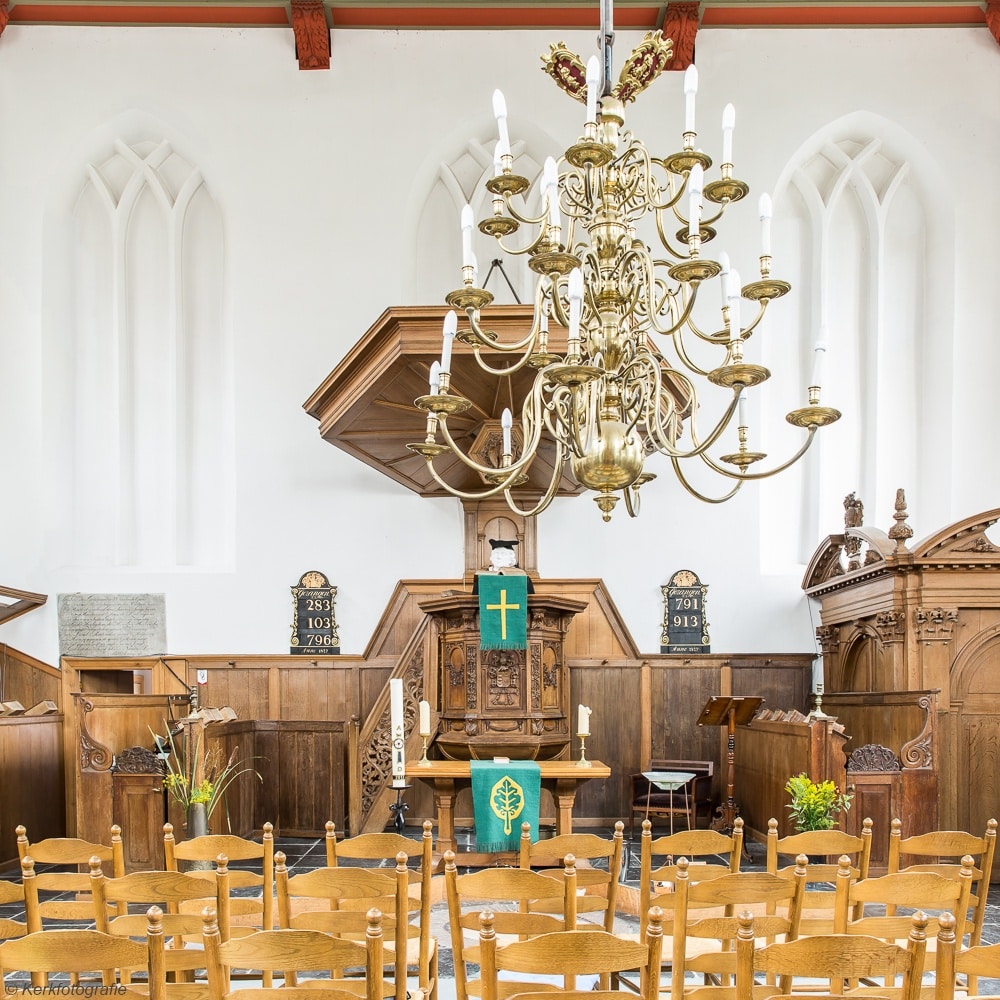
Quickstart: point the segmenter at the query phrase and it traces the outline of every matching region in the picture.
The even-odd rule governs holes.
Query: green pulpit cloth
[[[527,587],[528,579],[526,575],[484,574],[477,576],[480,619],[480,648],[485,650],[500,649],[527,649]]]
[[[513,761],[506,763],[472,760],[470,764],[477,850],[485,852],[515,851],[519,849],[522,823],[530,822],[532,843],[538,840],[540,784],[540,768],[535,761]]]

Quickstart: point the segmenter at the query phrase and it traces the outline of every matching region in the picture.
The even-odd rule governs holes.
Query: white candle
[[[728,103],[723,110],[722,124],[723,132],[723,151],[722,162],[732,164],[732,147],[733,133],[735,125],[735,109],[733,103]]]
[[[419,735],[423,737],[431,735],[430,720],[430,703],[422,699],[419,703]]]
[[[436,360],[432,364],[430,370],[430,375],[429,380],[430,390],[432,394],[437,394],[440,389],[440,362]]]
[[[403,691],[403,682],[401,678],[393,678],[389,680],[390,694],[390,733],[392,752],[392,778],[394,786],[405,784],[405,745]]]
[[[722,251],[719,255],[721,294],[723,308],[728,305],[728,283],[730,271],[730,258],[726,252]]]
[[[550,228],[561,228],[561,221],[559,203],[558,172],[555,159],[549,155],[544,162],[542,180],[542,196],[543,204],[547,204],[549,224]]]
[[[473,254],[472,249],[472,236],[474,224],[474,216],[473,211],[470,205],[466,204],[463,208],[461,214],[462,246],[463,262],[463,266],[472,266],[473,262],[472,258]]]
[[[508,455],[512,453],[511,432],[512,434],[512,415],[509,408],[504,408],[501,419],[503,447],[503,454]]]
[[[579,327],[582,309],[583,289],[583,277],[581,268],[575,268],[570,272],[569,279],[568,295],[570,306],[569,329],[568,333],[569,339],[579,339]]]
[[[581,704],[578,708],[578,717],[577,736],[583,736],[590,735],[590,717],[592,713],[592,709]]]
[[[695,66],[692,62],[685,72],[684,82],[685,104],[685,132],[695,132],[695,98],[698,86],[698,74]]]
[[[586,71],[587,95],[587,112],[586,123],[596,123],[597,117],[597,97],[600,84],[600,62],[595,54],[588,59]]]
[[[703,174],[703,167],[697,163],[691,168],[688,181],[689,189],[689,216],[688,235],[690,239],[700,234],[700,218],[702,206]]]
[[[770,196],[766,193],[760,195],[759,206],[759,212],[761,224],[761,256],[771,256],[771,229],[772,207]]]
[[[825,339],[820,339],[816,344],[814,350],[814,364],[812,378],[809,386],[818,388],[822,386],[823,365],[827,348],[827,344]]]
[[[440,364],[440,374],[450,374],[451,357],[454,340],[457,332],[457,313],[453,310],[449,310],[444,320],[442,352]]]
[[[731,268],[728,281],[729,287],[729,309],[730,339],[734,341],[740,336],[740,308],[741,286],[739,271]]]
[[[747,416],[746,412],[747,408],[747,404],[745,391],[741,391],[738,400],[738,425],[741,427],[747,427]]]
[[[502,144],[498,141],[495,147],[493,160],[495,176],[499,176],[503,173],[502,154]]]
[[[504,96],[498,88],[493,95],[493,108],[494,116],[497,120],[500,149],[502,154],[509,154],[511,150],[507,125],[507,110]]]

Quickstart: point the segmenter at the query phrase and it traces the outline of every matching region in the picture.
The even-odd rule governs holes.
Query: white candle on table
[[[578,710],[578,719],[577,736],[583,736],[590,735],[590,717],[592,713],[592,708],[580,704]]]
[[[431,732],[430,725],[430,704],[425,700],[419,701],[419,734],[421,737],[430,736]]]
[[[392,780],[394,785],[400,785],[405,784],[405,745],[403,691],[403,682],[401,678],[393,678],[389,680],[390,694],[390,732],[392,751]]]

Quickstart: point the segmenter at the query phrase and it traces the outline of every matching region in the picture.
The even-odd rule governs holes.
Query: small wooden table
[[[465,787],[471,787],[471,770],[469,761],[434,760],[426,764],[408,763],[405,770],[406,778],[424,781],[433,786],[437,823],[436,851],[443,852],[447,850],[458,851],[454,830],[454,806],[458,791]],[[542,786],[552,792],[557,807],[556,834],[560,835],[572,832],[572,812],[578,786],[587,780],[608,778],[611,774],[611,767],[599,761],[591,761],[589,767],[581,767],[574,761],[538,761]],[[465,858],[469,852],[462,852]]]

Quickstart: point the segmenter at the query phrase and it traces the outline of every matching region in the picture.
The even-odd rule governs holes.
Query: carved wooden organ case
[[[454,760],[487,759],[500,755],[516,759],[563,759],[570,748],[569,673],[564,656],[564,638],[574,616],[587,608],[585,603],[555,596],[531,595],[528,601],[528,650],[480,650],[478,599],[472,594],[458,594],[420,603],[422,608],[433,616],[438,629],[439,725],[434,744],[438,756]]]

